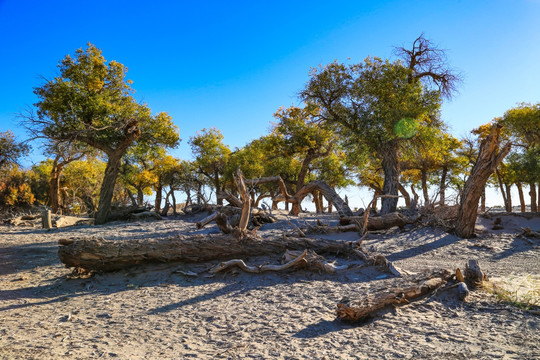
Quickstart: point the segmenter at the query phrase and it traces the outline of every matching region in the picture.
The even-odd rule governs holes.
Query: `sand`
[[[164,237],[182,233],[218,233],[215,224],[197,232],[195,224],[205,214],[148,222],[115,223],[102,226],[85,225],[47,230],[36,228],[0,226],[0,359],[91,359],[98,358],[137,359],[475,359],[540,359],[540,319],[537,314],[500,301],[492,294],[482,291],[472,292],[466,303],[459,301],[453,291],[441,292],[399,308],[381,312],[365,323],[353,325],[336,320],[336,303],[344,297],[357,297],[391,284],[392,278],[370,267],[355,268],[332,275],[318,274],[302,270],[276,273],[253,274],[231,271],[213,276],[203,272],[216,263],[146,265],[84,279],[69,279],[71,270],[63,267],[56,255],[58,240],[66,237],[97,236],[109,239],[122,239]],[[538,286],[540,279],[539,240],[516,237],[523,225],[539,231],[540,217],[528,219],[515,216],[502,216],[504,230],[491,230],[493,220],[478,218],[478,229],[481,233],[478,238],[465,240],[433,228],[410,227],[403,231],[396,228],[383,234],[370,234],[363,244],[367,249],[382,253],[404,270],[416,272],[426,269],[463,267],[467,259],[475,258],[490,277],[516,284],[522,279]],[[292,231],[282,214],[282,221],[261,227],[260,236],[272,236]],[[249,264],[280,263],[277,256],[243,259]],[[316,220],[316,215],[305,214],[294,220],[300,226]],[[355,232],[320,236],[353,240],[359,238]],[[334,215],[318,216],[330,224],[338,222]],[[351,260],[327,258],[341,264]]]

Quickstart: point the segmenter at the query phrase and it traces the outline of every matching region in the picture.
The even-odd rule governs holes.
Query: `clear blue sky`
[[[391,58],[393,45],[409,45],[421,33],[447,51],[449,62],[465,76],[458,96],[443,106],[442,117],[458,137],[521,102],[540,102],[540,0],[440,1],[212,1],[113,1],[0,0],[0,132],[11,128],[21,141],[25,136],[14,115],[36,101],[31,89],[43,83],[39,76],[54,77],[59,59],[90,42],[101,48],[106,59],[119,61],[129,67],[128,78],[133,80],[137,99],[146,102],[154,112],[165,111],[172,115],[181,132],[182,144],[174,154],[183,158],[191,157],[187,139],[202,128],[217,127],[224,133],[226,142],[234,149],[267,132],[274,112],[280,107],[299,103],[296,95],[307,81],[309,68],[333,61],[362,61],[367,55]],[[31,160],[36,162],[41,154],[37,148]]]

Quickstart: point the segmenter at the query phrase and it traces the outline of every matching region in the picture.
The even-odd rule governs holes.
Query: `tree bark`
[[[512,205],[511,190],[511,184],[504,184],[505,188],[506,196],[505,210],[510,213],[513,209]]]
[[[60,200],[59,202],[60,195],[59,191],[60,185],[60,178],[62,171],[62,167],[58,163],[57,159],[55,159],[52,167],[49,184],[49,189],[50,205],[53,213],[57,213],[60,208]]]
[[[144,193],[142,188],[139,187],[135,190],[137,190],[137,207],[142,207],[144,204]]]
[[[536,186],[534,182],[531,182],[529,185],[530,189],[529,193],[531,202],[531,212],[536,212],[538,211],[536,199],[537,195],[536,190]]]
[[[439,194],[440,204],[442,206],[446,205],[445,204],[445,196],[446,184],[446,180],[448,172],[448,167],[446,166],[444,166],[442,170],[440,186]]]
[[[497,168],[495,171],[499,187],[503,199],[503,203],[505,207],[505,210],[508,211],[508,203],[505,190],[503,185],[502,178]]]
[[[163,187],[161,177],[158,177],[158,182],[155,189],[156,193],[155,202],[155,210],[158,214],[161,208],[162,196]]]
[[[59,241],[58,257],[68,267],[75,267],[90,270],[112,271],[135,265],[147,263],[178,262],[199,262],[219,259],[220,260],[242,257],[284,253],[287,249],[292,250],[312,250],[320,254],[326,253],[337,254],[349,254],[354,255],[355,243],[345,241],[307,238],[277,237],[268,237],[261,239],[251,237],[239,239],[232,235],[204,235],[182,236],[160,239],[128,240],[106,240],[95,238],[64,239]]]
[[[382,149],[382,165],[384,173],[383,195],[398,195],[398,186],[400,173],[398,155],[398,148],[397,143],[392,142]],[[397,197],[386,197],[381,199],[382,204],[381,209],[381,214],[387,214],[396,211],[398,199]]]
[[[401,183],[398,183],[398,189],[399,191],[402,195],[405,201],[407,209],[411,207],[411,200],[410,195],[405,188]]]
[[[489,176],[495,171],[497,167],[508,153],[511,147],[510,142],[500,148],[500,133],[502,126],[498,124],[492,126],[490,134],[482,141],[477,159],[465,184],[458,213],[456,225],[456,232],[460,237],[468,238],[474,236],[474,230],[478,209],[478,202]]]
[[[421,184],[424,200],[424,206],[428,206],[430,203],[429,195],[428,191],[427,178],[427,171],[424,169],[422,169],[421,172]]]
[[[518,190],[518,192],[520,203],[520,210],[522,213],[526,212],[526,208],[524,195],[523,188],[521,182],[516,182],[516,186]]]
[[[418,218],[408,217],[398,212],[388,214],[374,217],[368,217],[367,224],[368,222],[367,230],[371,231],[388,229],[397,226],[401,228],[408,224],[415,223]],[[342,217],[340,220],[340,225],[347,225],[352,223],[357,225],[359,229],[364,228],[364,224],[365,220],[363,216],[351,216],[347,217]]]
[[[485,186],[482,190],[481,196],[480,199],[480,210],[481,212],[485,212],[486,210],[486,201]]]
[[[369,294],[362,294],[358,299],[343,299],[337,306],[337,314],[338,318],[344,321],[353,322],[365,321],[372,316],[378,311],[388,307],[395,306],[408,303],[416,298],[426,295],[431,292],[444,285],[454,274],[446,270],[438,270],[428,274],[423,274],[412,277],[398,279],[392,284],[385,283],[377,288]]]
[[[97,225],[104,224],[107,220],[110,211],[116,180],[119,172],[121,160],[124,153],[123,149],[122,151],[116,151],[111,154],[110,153],[105,171],[103,182],[101,186],[99,203],[97,213],[96,211],[95,224]]]

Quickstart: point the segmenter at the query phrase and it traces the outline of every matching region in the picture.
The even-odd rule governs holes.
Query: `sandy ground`
[[[466,303],[460,302],[453,291],[441,292],[408,305],[381,313],[366,323],[352,326],[335,319],[336,304],[341,298],[363,296],[377,287],[391,285],[392,279],[373,268],[350,269],[331,276],[303,271],[257,274],[247,274],[231,271],[211,277],[203,272],[216,262],[195,265],[179,264],[147,265],[85,279],[69,279],[70,270],[63,267],[56,256],[58,239],[93,235],[109,239],[126,239],[169,236],[185,232],[196,233],[195,224],[203,215],[150,222],[115,223],[104,226],[80,226],[46,230],[36,228],[0,226],[0,359],[83,359],[106,358],[131,359],[493,359],[540,359],[540,317],[533,313],[498,301],[493,295],[480,291],[473,292]],[[478,238],[465,240],[436,229],[411,227],[404,231],[396,229],[383,234],[370,234],[363,244],[367,249],[382,253],[403,269],[416,272],[428,268],[463,268],[466,259],[476,258],[490,277],[517,283],[523,279],[538,286],[540,280],[539,241],[515,237],[522,225],[540,231],[540,218],[527,219],[515,216],[503,216],[503,230],[491,231],[493,219],[478,219],[478,230],[482,232]],[[264,226],[259,234],[264,237],[291,231],[286,221]],[[243,259],[249,264],[278,263],[277,257]],[[320,236],[354,240],[359,237],[354,232]],[[295,222],[300,226],[315,221],[315,215],[304,215]],[[323,215],[323,221],[333,224],[337,221],[332,215]],[[215,225],[198,232],[217,232]],[[351,260],[335,259],[339,264]]]

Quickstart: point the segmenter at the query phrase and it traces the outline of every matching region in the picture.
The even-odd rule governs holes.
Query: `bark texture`
[[[491,129],[490,134],[482,141],[477,159],[465,184],[461,198],[456,225],[456,234],[462,237],[467,238],[474,236],[474,229],[478,211],[478,203],[489,177],[496,169],[510,150],[512,144],[508,143],[501,147],[500,144],[500,133],[502,126],[496,123]]]
[[[232,235],[212,235],[180,236],[160,239],[128,240],[123,241],[92,238],[64,239],[59,241],[58,257],[68,267],[73,267],[90,270],[112,271],[139,264],[169,262],[200,262],[218,259],[222,260],[241,257],[283,253],[287,250],[312,250],[320,254],[328,253],[337,254],[353,254],[356,247],[355,243],[345,241],[305,238],[282,237],[260,239],[252,237],[239,239]]]
[[[445,284],[454,274],[446,270],[439,270],[431,273],[399,279],[389,287],[386,283],[371,294],[366,295],[362,294],[356,299],[343,299],[337,305],[337,315],[339,319],[350,322],[357,322],[366,320],[378,311],[391,306],[397,306],[403,304],[407,304],[412,300],[425,295],[435,290]]]

